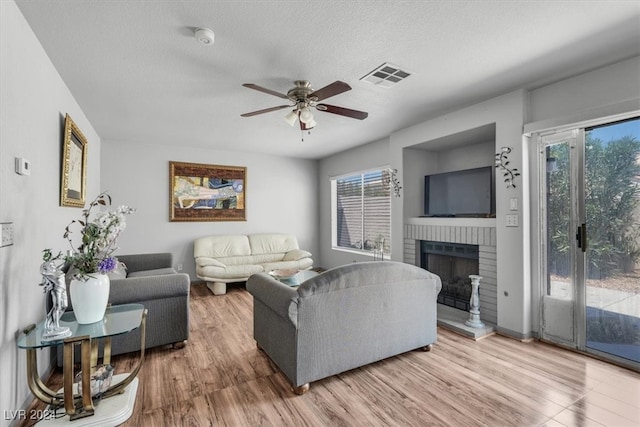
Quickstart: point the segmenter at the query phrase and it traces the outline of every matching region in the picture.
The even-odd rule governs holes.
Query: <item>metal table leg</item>
[[[92,353],[91,348],[91,340],[89,335],[64,339],[63,357],[63,387],[65,411],[69,415],[71,420],[93,415],[94,409],[91,394],[91,357]],[[74,373],[74,346],[79,343],[81,346],[81,367],[82,373],[81,377],[82,387],[82,392],[80,404],[77,408],[73,396]]]

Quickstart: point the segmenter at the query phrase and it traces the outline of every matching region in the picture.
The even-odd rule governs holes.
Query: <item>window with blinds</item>
[[[385,254],[390,254],[391,242],[390,238],[391,218],[391,209],[390,174],[387,169],[364,172],[332,179],[334,218],[333,231],[335,247],[366,251],[382,250]]]

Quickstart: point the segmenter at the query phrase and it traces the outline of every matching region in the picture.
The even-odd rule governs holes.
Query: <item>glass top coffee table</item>
[[[284,284],[292,287],[296,287],[305,281],[309,279],[318,275],[319,273],[315,271],[311,270],[302,270],[292,277],[288,278],[279,278],[273,275],[272,276]]]
[[[78,324],[72,311],[64,313],[60,320],[60,325],[68,327],[73,335],[59,340],[43,340],[44,321],[26,328],[17,343],[18,347],[27,350],[27,378],[29,387],[36,398],[50,405],[50,411],[64,406],[66,414],[73,420],[94,415],[95,411],[91,393],[91,373],[97,366],[99,342],[103,341],[103,351],[102,364],[106,365],[110,364],[111,354],[111,338],[140,328],[141,338],[141,349],[138,364],[131,373],[114,375],[112,379],[113,384],[100,395],[102,399],[115,396],[109,403],[103,402],[100,408],[107,418],[103,422],[112,425],[122,423],[131,416],[137,388],[137,375],[144,360],[146,321],[147,311],[142,304],[124,304],[107,307],[103,320],[90,324]],[[37,350],[46,347],[63,346],[63,392],[53,392],[40,379],[37,369]],[[81,373],[82,394],[77,393],[77,385],[74,389],[74,354],[76,344],[81,346]],[[103,423],[92,417],[91,424]],[[82,425],[82,422],[73,422],[74,426]],[[56,420],[46,418],[43,422]]]

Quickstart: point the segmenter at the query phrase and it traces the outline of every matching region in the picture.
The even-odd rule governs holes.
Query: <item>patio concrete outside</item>
[[[640,294],[635,294],[612,289],[600,288],[601,287],[586,286],[586,306],[592,307],[626,315],[640,318]],[[561,299],[569,300],[573,299],[573,287],[571,283],[556,281],[552,281],[550,296]]]

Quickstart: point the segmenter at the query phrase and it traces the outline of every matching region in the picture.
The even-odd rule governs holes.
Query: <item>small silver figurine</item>
[[[59,322],[62,315],[68,306],[67,294],[65,280],[65,275],[61,268],[61,265],[56,264],[57,257],[52,259],[45,257],[46,261],[41,264],[40,270],[42,277],[42,281],[41,285],[44,286],[44,293],[50,293],[52,300],[52,309],[47,313],[42,338],[43,341],[48,341],[61,339],[72,335],[71,331],[68,327],[60,326]]]

